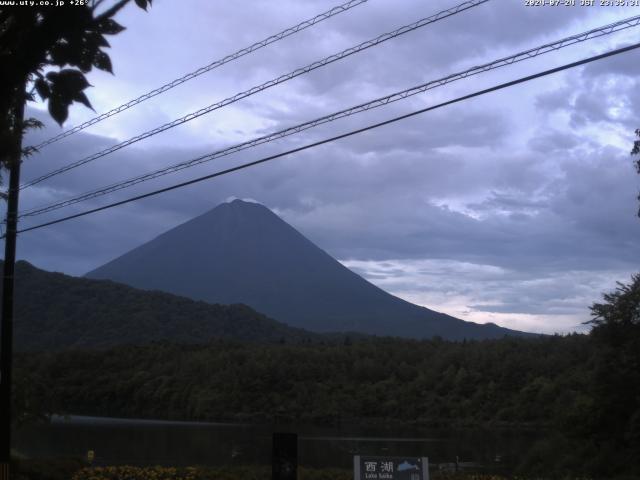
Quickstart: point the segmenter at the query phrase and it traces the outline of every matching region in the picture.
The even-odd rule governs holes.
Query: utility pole
[[[273,440],[272,467],[272,480],[296,480],[298,468],[298,444],[297,446],[298,436],[294,433],[276,433],[272,435]]]
[[[6,166],[9,171],[9,186],[7,202],[7,207],[5,241],[5,251],[3,269],[2,298],[0,334],[0,480],[10,480],[11,434],[12,417],[11,412],[13,340],[13,315],[14,279],[16,248],[18,204],[19,197],[20,173],[24,111],[24,85],[21,85],[22,90],[15,93],[13,132],[15,136],[15,144]]]
[[[9,176],[2,289],[0,331],[0,480],[9,480],[12,415],[11,409],[12,391],[13,322],[14,279],[20,181],[20,165],[23,154],[22,139],[25,129],[24,113],[27,100],[33,99],[34,89],[48,104],[51,115],[61,125],[67,117],[69,106],[76,101],[91,106],[83,91],[89,85],[84,75],[94,67],[111,72],[111,63],[104,49],[109,44],[103,36],[118,34],[123,28],[112,18],[131,0],[118,0],[98,15],[95,10],[102,2],[83,2],[71,10],[75,11],[72,23],[58,21],[58,14],[41,2],[20,2],[35,4],[16,9],[2,9],[3,41],[6,36],[9,44],[3,47],[3,69],[0,78],[0,140],[1,166],[8,170]],[[41,75],[47,68],[59,64],[50,57],[53,48],[58,48],[64,65],[71,67]],[[146,10],[153,0],[134,0],[139,7]],[[30,79],[34,81],[32,91],[26,92]],[[36,126],[37,122],[28,119],[26,126]]]

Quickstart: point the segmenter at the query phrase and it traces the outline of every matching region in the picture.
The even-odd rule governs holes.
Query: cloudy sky
[[[634,129],[640,127],[639,51],[511,88],[227,176],[122,207],[20,235],[19,256],[44,269],[80,275],[232,197],[254,199],[271,208],[318,245],[380,287],[410,301],[465,319],[538,332],[580,331],[593,301],[638,270],[640,255],[640,220],[636,217],[639,183],[630,155]],[[495,0],[413,32],[273,88],[24,191],[21,200],[25,210],[228,146],[517,52],[640,13],[640,8],[606,7],[526,7],[524,0]],[[89,97],[98,114],[225,55],[337,5],[339,0],[213,2],[206,0],[156,0],[148,14],[131,5],[117,18],[128,30],[110,39],[115,75],[91,73]],[[356,8],[216,70],[42,150],[24,163],[24,181],[346,48],[459,3],[454,0],[371,0]],[[442,87],[397,103],[147,183],[98,200],[23,221],[23,228],[304,144],[639,40],[637,27]],[[94,113],[81,106],[74,106],[65,129],[89,119]],[[47,129],[30,135],[29,144],[63,131],[47,119]],[[31,104],[30,113],[46,120],[45,105]]]

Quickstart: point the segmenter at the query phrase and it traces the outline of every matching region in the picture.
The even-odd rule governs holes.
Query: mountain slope
[[[109,279],[139,288],[164,291],[212,303],[243,303],[289,325],[318,332],[355,331],[373,334],[420,338],[439,336],[449,339],[500,337],[505,334],[522,334],[492,324],[480,325],[460,320],[407,302],[385,292],[346,268],[262,205],[237,200],[220,205],[208,212],[164,233],[153,240],[87,274],[88,278]]]
[[[107,347],[125,344],[146,344],[156,341],[169,341],[181,343],[203,343],[215,338],[248,341],[276,342],[282,340],[293,342],[316,338],[314,334],[293,328],[272,320],[244,305],[213,305],[157,291],[143,291],[109,281],[84,279],[41,270],[21,260],[16,266],[15,325],[15,342],[17,350],[54,350],[74,347],[83,348]]]

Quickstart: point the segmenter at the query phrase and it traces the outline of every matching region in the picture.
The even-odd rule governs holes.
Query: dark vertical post
[[[422,471],[422,480],[430,480],[429,464],[429,460],[428,457],[422,457],[422,463],[421,461]]]
[[[15,150],[7,166],[9,170],[9,185],[6,224],[5,251],[3,269],[2,300],[0,332],[0,480],[9,480],[9,476],[11,449],[11,403],[13,340],[13,314],[14,278],[16,247],[18,202],[19,194],[22,129],[24,110],[23,96],[17,95],[20,102],[15,108],[14,131],[16,138]]]
[[[297,434],[293,433],[273,433],[273,440],[272,473],[272,480],[297,480]]]

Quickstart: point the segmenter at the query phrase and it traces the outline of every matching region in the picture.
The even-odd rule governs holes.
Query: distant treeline
[[[206,345],[157,344],[137,347],[125,346],[103,351],[73,351],[19,356],[20,371],[47,392],[47,409],[59,413],[195,420],[270,420],[276,418],[330,423],[350,419],[378,419],[439,425],[550,425],[566,415],[568,406],[577,409],[588,382],[587,366],[591,361],[586,337],[576,335],[565,338],[551,337],[529,340],[509,339],[466,343],[377,339],[321,345],[264,345],[216,342]]]

